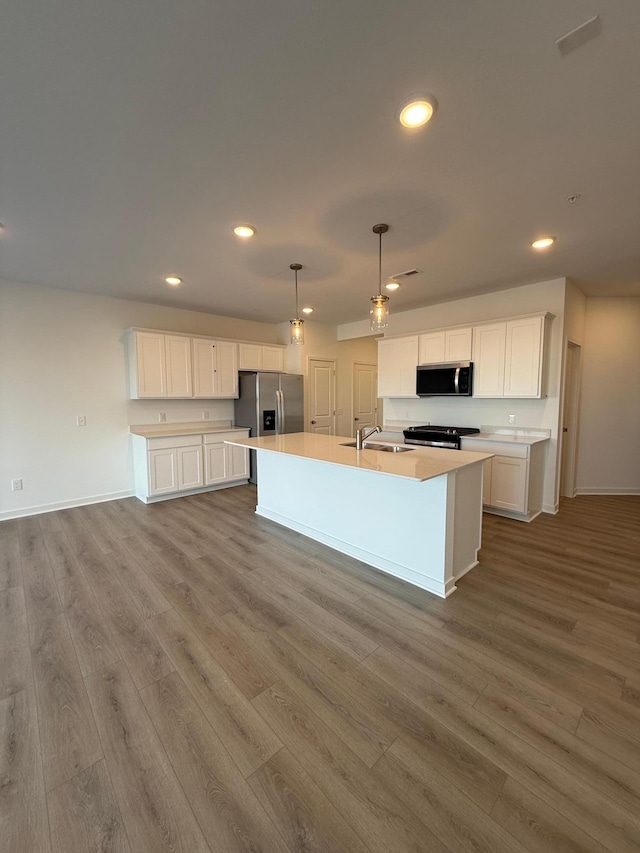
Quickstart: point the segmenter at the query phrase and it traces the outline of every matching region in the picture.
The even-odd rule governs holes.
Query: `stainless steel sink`
[[[410,451],[416,449],[400,445],[390,445],[368,442],[364,442],[363,449],[372,449],[384,452],[388,452],[397,453]],[[355,440],[354,442],[350,442],[342,443],[341,446],[352,447],[357,447]]]

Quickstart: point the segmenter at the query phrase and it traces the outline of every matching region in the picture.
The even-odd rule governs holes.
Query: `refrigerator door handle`
[[[276,435],[282,434],[282,416],[281,393],[280,389],[275,391],[276,401],[276,430],[275,428]]]
[[[280,420],[280,429],[282,434],[286,434],[286,410],[284,390],[279,390],[280,400],[281,415]]]

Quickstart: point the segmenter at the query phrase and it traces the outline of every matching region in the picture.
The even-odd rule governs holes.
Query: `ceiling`
[[[390,297],[392,312],[568,275],[588,295],[640,295],[640,4],[635,0],[486,0],[480,3],[463,0],[345,0],[135,0],[24,0],[4,6],[0,39],[0,274],[1,278],[271,322],[283,322],[294,314],[293,262],[300,262],[300,301],[315,307],[314,320],[336,324],[365,318],[377,283],[377,238],[370,229],[380,221],[391,225],[383,244],[383,276],[415,267],[423,271]],[[408,94],[431,91],[440,104],[433,120],[422,130],[407,131],[394,119],[397,106]],[[595,14],[602,16],[600,36],[563,57],[554,41]],[[239,241],[230,230],[236,222],[251,222],[258,230],[252,241]],[[550,232],[558,243],[544,254],[532,251],[530,241]],[[171,273],[184,277],[184,286],[172,290],[162,280]]]

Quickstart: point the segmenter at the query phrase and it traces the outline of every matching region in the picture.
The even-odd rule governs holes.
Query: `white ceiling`
[[[0,222],[0,277],[272,322],[293,317],[292,261],[304,264],[299,277],[301,303],[315,306],[314,320],[335,323],[364,319],[377,284],[377,239],[370,230],[378,222],[389,222],[382,263],[385,276],[416,266],[423,271],[392,296],[392,311],[567,275],[588,295],[640,295],[640,3],[636,0],[391,0],[92,0],[24,0],[4,5],[0,38]],[[402,98],[420,90],[434,93],[440,105],[435,118],[423,131],[405,131],[393,117]],[[595,14],[602,16],[601,36],[562,58],[554,41]],[[557,234],[558,245],[544,255],[528,248],[534,236]],[[259,229],[251,242],[241,242],[230,233],[233,223],[247,221]],[[185,285],[172,291],[162,280],[170,272],[184,277]],[[565,199],[576,192],[582,197],[572,206]]]

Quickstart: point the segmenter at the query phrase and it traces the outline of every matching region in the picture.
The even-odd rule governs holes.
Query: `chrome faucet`
[[[378,432],[382,432],[381,427],[378,425],[366,432],[364,427],[356,429],[356,449],[361,451],[367,438],[368,438],[373,434]]]

